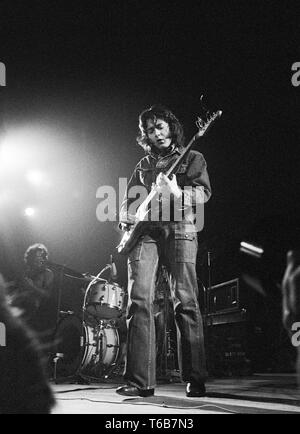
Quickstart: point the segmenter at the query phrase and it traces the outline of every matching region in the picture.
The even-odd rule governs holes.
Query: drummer
[[[51,332],[55,325],[56,319],[54,301],[52,295],[53,291],[54,273],[47,267],[47,263],[49,254],[46,246],[40,243],[36,243],[28,247],[24,255],[24,272],[15,294],[12,305],[20,309],[22,317],[30,328],[39,333],[44,335]]]

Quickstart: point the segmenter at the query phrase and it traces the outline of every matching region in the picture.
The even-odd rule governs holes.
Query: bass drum
[[[69,315],[62,319],[58,326],[55,339],[56,345],[56,353],[58,358],[57,371],[57,376],[62,377],[68,377],[73,376],[80,372],[84,374],[94,376],[98,378],[104,376],[109,367],[116,362],[119,350],[119,338],[117,329],[109,324],[93,328],[82,323],[78,317],[74,315]]]

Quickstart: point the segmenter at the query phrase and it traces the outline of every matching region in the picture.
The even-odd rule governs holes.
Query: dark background
[[[205,229],[199,238],[201,244],[199,266],[204,263],[207,250],[213,251],[214,267],[213,282],[235,277],[238,242],[244,237],[266,241],[282,255],[297,242],[299,183],[299,89],[291,85],[291,65],[300,60],[299,39],[299,8],[296,1],[165,1],[99,1],[90,2],[2,1],[0,6],[1,36],[0,60],[7,65],[7,86],[0,88],[1,125],[3,134],[18,128],[37,131],[35,153],[22,167],[2,178],[0,189],[10,188],[11,200],[8,205],[0,203],[1,270],[9,281],[22,269],[23,252],[33,242],[44,242],[49,249],[52,261],[66,265],[77,271],[96,273],[109,261],[109,255],[113,253],[118,267],[120,283],[126,286],[126,259],[116,254],[115,248],[121,236],[113,222],[100,222],[96,220],[97,188],[102,185],[110,185],[117,189],[119,177],[129,177],[142,152],[135,143],[138,113],[154,103],[161,103],[171,108],[183,123],[187,139],[196,132],[194,122],[200,111],[200,96],[204,93],[209,109],[223,109],[222,118],[199,145],[207,161],[213,190],[212,198],[205,208]],[[51,181],[47,188],[32,188],[24,178],[26,169],[43,169]],[[32,220],[24,217],[21,210],[33,203],[40,211]],[[16,159],[22,160],[22,154],[17,154]]]

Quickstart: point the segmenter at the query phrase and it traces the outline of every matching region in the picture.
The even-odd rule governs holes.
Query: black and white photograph
[[[96,0],[71,2],[48,0],[1,0],[0,11],[0,414],[101,414],[99,426],[109,430],[199,430],[201,414],[300,414],[300,33],[299,28],[300,4],[295,0],[159,0]]]

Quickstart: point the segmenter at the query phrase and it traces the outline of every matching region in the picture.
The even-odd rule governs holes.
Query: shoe
[[[204,383],[200,383],[200,384],[192,382],[188,382],[186,386],[186,396],[189,397],[201,397],[205,396],[206,392],[206,389]]]
[[[124,396],[137,396],[146,397],[153,396],[154,394],[154,389],[140,389],[134,386],[128,385],[124,385],[126,386],[122,386],[116,389],[116,393],[117,393]]]

